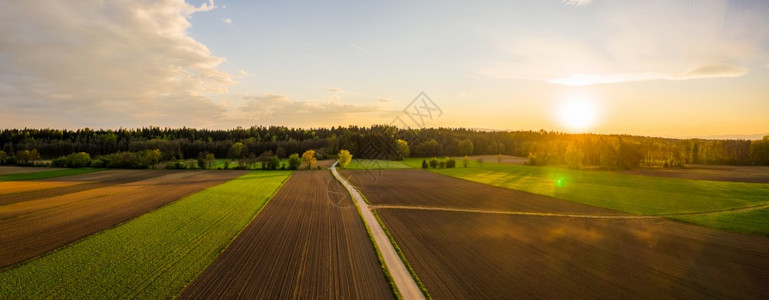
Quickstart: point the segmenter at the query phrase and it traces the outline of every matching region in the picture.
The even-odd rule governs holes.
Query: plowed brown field
[[[361,189],[362,194],[374,205],[396,205],[478,209],[560,213],[581,213],[615,215],[623,213],[612,210],[564,201],[550,197],[477,183],[420,170],[384,170],[375,177],[364,175],[363,171],[355,171],[345,170],[340,173],[347,178],[351,183]]]
[[[437,299],[534,298],[738,298],[760,299],[769,297],[769,237],[751,236],[714,230],[661,219],[607,219],[552,216],[531,216],[455,211],[407,209],[414,206],[488,209],[606,215],[604,210],[545,197],[533,198],[527,193],[510,193],[487,186],[417,170],[383,172],[375,182],[366,182],[364,176],[358,176],[357,186],[369,200],[378,204],[395,205],[376,210],[413,268],[432,296]],[[356,172],[344,172],[355,183]]]
[[[295,173],[249,225],[217,259],[185,289],[180,298],[209,299],[229,298],[260,299],[291,298],[310,299],[375,299],[394,298],[391,290],[384,276],[372,244],[357,211],[348,194],[335,180],[328,171],[300,171]]]
[[[39,181],[43,189],[0,195],[0,267],[11,265],[48,252],[84,237],[128,220],[202,189],[225,182],[244,174],[243,171],[222,172],[210,171],[154,171],[115,170],[56,178],[55,182],[60,182],[60,187],[51,187],[50,181]],[[28,181],[24,184],[32,184],[37,181]]]

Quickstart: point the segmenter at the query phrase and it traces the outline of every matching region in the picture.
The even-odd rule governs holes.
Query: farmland
[[[358,171],[343,172],[371,202],[408,261],[433,297],[440,298],[510,298],[621,297],[625,296],[697,298],[705,296],[725,298],[752,298],[769,295],[766,279],[769,275],[769,238],[732,233],[679,223],[662,218],[630,215],[543,196],[520,192],[509,193],[497,188],[417,170],[383,171],[376,181],[369,180]]]
[[[245,173],[243,172],[214,172],[194,171],[190,172],[114,170],[58,178],[59,187],[52,187],[41,181],[41,186],[49,188],[0,195],[0,217],[0,267],[5,267],[48,252],[89,235],[131,219],[205,188],[225,182]],[[76,185],[67,185],[66,182],[81,182]]]
[[[46,168],[15,167],[0,167],[0,182],[9,181],[30,180],[51,178],[65,176],[74,175],[98,171],[98,169],[68,169]]]
[[[745,211],[728,213],[742,215],[736,218],[751,218],[736,224],[726,224],[729,222],[713,222],[713,214],[681,217],[674,215],[681,214],[726,211],[765,205],[769,205],[769,184],[727,181],[699,180],[684,178],[670,178],[675,176],[682,177],[705,173],[693,170],[673,171],[636,171],[645,173],[665,172],[672,173],[668,177],[640,175],[641,173],[618,172],[594,170],[576,170],[554,167],[537,167],[509,164],[485,163],[481,166],[474,164],[467,168],[443,169],[429,169],[433,172],[467,180],[510,189],[519,190],[598,207],[603,207],[635,214],[650,215],[663,215],[692,223],[740,232],[769,235],[769,230],[760,219],[752,219],[755,215]],[[750,180],[761,180],[763,166],[756,169],[749,167],[728,167],[730,170],[715,171],[711,169],[708,174],[722,178],[733,169],[737,168],[736,175],[730,176]],[[416,166],[422,161],[416,158],[405,161],[410,165]]]
[[[328,171],[298,171],[292,177],[253,221],[213,263],[193,282],[182,293],[181,298],[287,298],[378,299],[393,298],[393,294],[381,268],[374,248],[367,235],[366,230],[347,191],[337,183]]]
[[[245,227],[291,173],[278,171],[274,172],[254,172],[194,194],[118,226],[88,237],[43,257],[38,258],[20,266],[0,272],[0,298],[168,298],[176,295],[224,249],[241,230]],[[219,171],[205,177],[197,172],[181,172],[191,184],[200,184],[239,174]],[[184,188],[175,184],[169,184],[167,188]],[[162,186],[144,186],[159,190]]]

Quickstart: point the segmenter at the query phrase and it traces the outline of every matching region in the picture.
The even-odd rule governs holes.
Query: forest
[[[292,128],[278,126],[241,128],[222,130],[150,127],[112,130],[83,128],[75,130],[57,129],[5,129],[0,132],[0,164],[33,165],[42,161],[83,154],[95,159],[102,157],[115,159],[137,155],[145,158],[146,162],[132,167],[146,167],[154,163],[207,157],[239,159],[273,157],[286,158],[292,154],[314,149],[318,159],[333,157],[343,148],[358,158],[401,159],[407,156],[426,157],[500,154],[528,157],[527,165],[567,165],[571,167],[597,166],[608,169],[653,168],[674,167],[689,164],[769,165],[769,135],[760,140],[734,140],[680,139],[624,135],[584,134],[572,134],[550,131],[483,131],[460,128],[401,129],[385,125],[375,125],[370,127]]]

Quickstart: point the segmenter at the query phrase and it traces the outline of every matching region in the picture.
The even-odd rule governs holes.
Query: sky
[[[413,127],[461,127],[482,129],[612,133],[672,137],[758,137],[769,130],[769,1],[671,0],[626,1],[616,0],[454,1],[233,1],[131,0],[27,1],[0,0],[0,128],[78,128],[187,127],[220,129],[255,126],[321,127],[396,123],[429,106],[434,109],[416,123],[404,124]]]

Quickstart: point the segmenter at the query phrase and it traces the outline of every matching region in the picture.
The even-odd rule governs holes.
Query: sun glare
[[[560,106],[559,115],[559,119],[562,125],[566,127],[569,131],[576,132],[583,132],[592,128],[596,124],[597,118],[597,108],[592,100],[583,96],[578,97],[572,97],[565,100]]]

